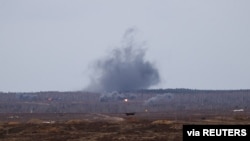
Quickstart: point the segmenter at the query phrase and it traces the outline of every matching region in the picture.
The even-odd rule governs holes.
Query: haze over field
[[[250,39],[250,8],[250,0],[214,0],[204,1],[196,0],[182,1],[168,0],[164,1],[160,0],[153,1],[147,0],[128,0],[124,1],[108,0],[104,1],[82,0],[69,1],[65,0],[11,0],[0,0],[0,91],[24,92],[37,91],[69,91],[82,90],[86,88],[92,88],[99,90],[110,91],[116,89],[157,88],[179,88],[202,89],[249,89],[250,79]],[[124,46],[124,32],[131,28],[137,29],[135,41],[142,49],[137,49]],[[110,69],[110,65],[129,72],[133,68],[135,73],[127,73],[134,75],[129,75]],[[96,60],[100,60],[95,67],[96,71],[104,71],[103,75],[93,76],[93,65]],[[130,54],[134,60],[139,62],[135,65],[126,62]],[[130,66],[125,68],[118,63],[124,63]],[[140,46],[141,41],[146,41],[145,46]],[[147,68],[145,72],[137,68]],[[118,81],[126,77],[128,81]],[[124,83],[131,86],[121,87]],[[148,74],[141,77],[137,74]],[[125,61],[118,57],[124,57]],[[114,60],[113,64],[108,62]]]

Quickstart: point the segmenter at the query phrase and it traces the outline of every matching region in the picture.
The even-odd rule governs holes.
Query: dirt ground
[[[46,113],[42,114],[15,113],[9,114],[0,114],[0,140],[3,141],[167,141],[182,141],[182,126],[185,124],[250,124],[250,118],[246,115],[236,115],[229,117],[225,117],[211,116],[207,118],[203,115],[202,117],[187,117],[180,119],[164,117],[151,117],[147,115],[134,115],[128,116],[121,114],[113,115],[115,114],[50,114]]]

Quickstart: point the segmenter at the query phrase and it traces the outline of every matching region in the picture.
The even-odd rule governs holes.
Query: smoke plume
[[[159,95],[157,95],[153,97],[150,98],[144,102],[144,106],[145,105],[153,106],[163,104],[173,99],[173,95],[169,93],[165,94]]]
[[[133,90],[144,89],[148,88],[153,85],[159,83],[160,79],[158,70],[155,68],[154,64],[150,62],[145,60],[145,52],[146,50],[142,48],[143,43],[140,44],[136,43],[134,39],[135,29],[131,28],[133,29],[128,29],[125,33],[123,38],[122,45],[112,50],[108,57],[98,60],[93,66],[94,73],[90,76],[91,80],[88,90],[100,92],[109,92],[116,91]]]
[[[114,92],[104,93],[103,92],[100,96],[99,100],[101,101],[99,102],[115,102],[124,101],[124,99],[129,99],[131,100],[136,98],[136,96],[132,94],[126,93],[120,93],[116,91],[112,91]]]

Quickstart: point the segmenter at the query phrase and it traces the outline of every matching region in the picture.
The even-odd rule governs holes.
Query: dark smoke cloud
[[[88,90],[101,92],[105,91],[106,92],[116,91],[133,90],[144,89],[148,88],[153,85],[157,84],[160,80],[159,73],[157,69],[151,62],[145,60],[145,52],[146,50],[141,47],[145,44],[144,43],[140,44],[136,43],[134,39],[135,29],[132,28],[127,30],[124,35],[123,40],[121,47],[116,48],[112,50],[108,57],[102,59],[97,61],[93,67],[94,71],[93,75],[91,75],[91,82],[88,88]]]

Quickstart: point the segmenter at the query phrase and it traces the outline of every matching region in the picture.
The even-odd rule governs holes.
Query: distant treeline
[[[140,90],[116,92],[104,93],[95,93],[80,91],[71,91],[67,92],[51,91],[22,93],[16,92],[0,92],[0,113],[44,113],[94,113],[113,113],[136,112],[158,112],[181,111],[185,112],[190,111],[218,111],[217,113],[231,112],[235,109],[244,109],[244,113],[250,113],[250,90],[208,90],[186,89],[150,89],[148,90]]]
[[[138,93],[151,94],[158,93],[156,94],[173,93],[190,93],[188,94],[195,93],[224,93],[241,92],[250,92],[250,89],[241,89],[223,90],[218,90],[200,89],[196,89],[178,88],[171,88],[167,89],[146,89],[134,90],[130,90],[118,91],[121,93]],[[66,92],[58,91],[49,91],[31,92],[1,92],[0,90],[0,94],[12,94],[16,93],[21,94],[55,94],[61,93],[63,94],[68,93],[66,94],[75,93],[91,93],[93,92],[81,91],[64,91]]]
[[[174,89],[147,89],[137,90],[123,91],[126,92],[136,92],[143,93],[147,94],[146,93],[150,94],[155,93],[161,94],[162,93],[189,93],[189,94],[194,93],[223,93],[240,92],[250,92],[250,89],[243,89],[227,90],[210,90],[194,89],[178,88]]]

